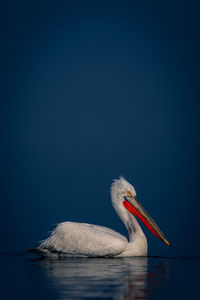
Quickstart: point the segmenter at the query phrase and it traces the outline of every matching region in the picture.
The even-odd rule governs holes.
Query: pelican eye
[[[132,196],[132,193],[128,191],[127,194],[127,196]]]

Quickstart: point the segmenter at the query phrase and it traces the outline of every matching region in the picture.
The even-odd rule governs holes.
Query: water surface
[[[58,299],[62,300],[67,299],[165,299],[184,299],[193,298],[198,295],[198,290],[199,276],[198,272],[200,265],[200,259],[166,258],[120,258],[116,259],[106,258],[71,258],[59,260],[37,259],[30,259],[26,256],[8,255],[0,255],[1,265],[1,289],[2,299]]]

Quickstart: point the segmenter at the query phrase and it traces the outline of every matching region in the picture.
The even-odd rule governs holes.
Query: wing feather
[[[48,238],[41,243],[37,249],[44,251],[50,253],[47,255],[51,255],[55,256],[55,252],[56,253],[67,256],[86,256],[84,257],[93,256],[114,256],[119,254],[124,251],[128,243],[127,239],[118,233],[111,229],[101,226],[87,224],[83,223],[69,222],[64,222],[59,224],[52,232],[49,238]]]

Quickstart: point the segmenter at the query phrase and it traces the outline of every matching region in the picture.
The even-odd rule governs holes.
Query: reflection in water
[[[57,299],[77,299],[96,298],[101,299],[105,298],[118,299],[127,299],[131,300],[138,299],[148,299],[148,295],[153,293],[154,287],[161,284],[162,277],[165,277],[167,273],[167,266],[164,264],[156,266],[153,270],[148,271],[147,267],[148,258],[134,258],[104,259],[99,258],[87,259],[70,258],[65,260],[39,260],[37,263],[42,271],[42,275],[47,281],[56,296]]]

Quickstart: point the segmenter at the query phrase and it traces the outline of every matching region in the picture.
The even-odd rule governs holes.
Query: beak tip
[[[165,243],[169,246],[170,244],[167,240]]]

